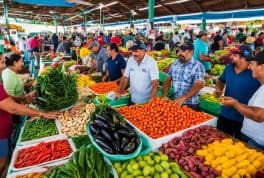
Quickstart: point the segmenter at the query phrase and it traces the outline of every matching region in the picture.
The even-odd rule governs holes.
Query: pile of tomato
[[[188,128],[192,126],[197,125],[213,118],[211,116],[204,113],[195,111],[191,109],[186,106],[179,106],[172,101],[166,101],[160,98],[156,98],[147,103],[141,106],[137,105],[127,106],[119,108],[118,111],[122,114],[131,122],[142,131],[152,138],[159,138]]]

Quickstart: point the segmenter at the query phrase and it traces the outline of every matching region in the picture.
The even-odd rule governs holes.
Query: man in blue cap
[[[198,93],[203,86],[204,86],[204,82],[205,70],[202,64],[198,61],[193,58],[194,47],[192,43],[185,43],[179,47],[179,59],[172,64],[167,77],[164,83],[163,88],[163,97],[166,98],[170,84],[172,82],[174,90],[175,103],[179,105],[186,105],[195,110],[198,110],[198,104],[199,102]]]
[[[236,49],[232,51],[233,64],[228,64],[219,79],[216,85],[216,89],[215,94],[217,97],[222,95],[224,89],[225,87],[225,92],[224,96],[233,98],[239,101],[240,103],[247,104],[249,100],[256,91],[260,86],[260,82],[252,77],[252,72],[247,68],[249,67],[248,63],[252,56],[252,52],[250,47],[246,45],[241,45]],[[234,107],[230,106],[222,106],[220,115],[217,122],[217,128],[237,138],[241,138],[241,129],[244,118],[243,115],[238,112]]]
[[[139,41],[135,41],[133,45],[129,50],[133,50],[132,51],[133,56],[128,60],[127,65],[124,76],[123,77],[120,83],[119,89],[117,95],[118,98],[123,93],[127,86],[129,80],[130,82],[131,104],[142,104],[147,102],[152,98],[156,97],[158,87],[159,77],[159,73],[157,64],[155,60],[151,57],[146,54],[146,47],[144,43],[142,41],[138,40]]]
[[[230,97],[226,97],[222,100],[222,104],[226,106],[231,106],[233,107],[240,113],[244,116],[244,119],[242,128],[241,133],[242,131],[242,140],[243,140],[252,146],[256,148],[258,148],[264,150],[264,51],[262,51],[258,53],[257,54],[250,62],[249,68],[250,68],[252,72],[252,76],[256,79],[262,84],[259,88],[254,94],[249,101],[248,104],[244,104]]]

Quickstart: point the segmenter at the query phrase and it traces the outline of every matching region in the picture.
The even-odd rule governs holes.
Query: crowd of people
[[[264,149],[264,56],[263,45],[264,37],[264,33],[260,32],[256,37],[254,33],[247,33],[243,29],[239,29],[238,33],[233,37],[229,35],[227,31],[219,31],[210,35],[204,31],[200,31],[196,36],[190,31],[186,30],[181,34],[178,32],[172,33],[166,36],[163,32],[145,37],[140,34],[133,34],[128,31],[123,35],[118,32],[106,35],[102,32],[97,35],[93,34],[86,36],[76,33],[69,35],[59,35],[55,34],[43,35],[35,35],[31,37],[20,39],[18,47],[12,42],[11,46],[12,54],[8,56],[0,55],[0,70],[2,81],[0,85],[0,113],[1,117],[0,134],[0,174],[6,165],[10,151],[9,147],[12,131],[12,121],[20,120],[17,115],[37,116],[54,119],[60,114],[55,112],[49,113],[45,113],[28,108],[25,104],[28,104],[34,101],[35,93],[34,91],[26,93],[25,88],[29,87],[33,84],[24,84],[18,75],[23,66],[23,59],[20,52],[30,54],[35,61],[35,65],[38,66],[41,52],[46,52],[63,53],[66,55],[71,55],[73,59],[81,59],[84,65],[87,65],[87,61],[92,60],[96,61],[96,71],[103,75],[103,81],[115,81],[119,83],[119,89],[115,96],[119,98],[129,85],[130,89],[131,99],[130,104],[142,104],[157,96],[159,81],[159,70],[156,62],[152,57],[147,54],[147,50],[163,50],[168,45],[171,50],[177,50],[178,60],[175,60],[171,66],[166,79],[163,85],[163,91],[162,96],[166,101],[168,92],[171,85],[173,86],[175,103],[179,105],[187,105],[195,110],[199,110],[198,105],[199,102],[198,93],[204,86],[205,75],[211,68],[215,61],[209,57],[209,53],[218,50],[223,49],[230,44],[235,42],[237,47],[232,53],[233,64],[228,64],[219,79],[216,85],[215,95],[219,97],[223,95],[221,113],[218,120],[217,126],[219,129],[260,149]],[[127,61],[120,52],[120,46],[127,48],[131,53]],[[79,50],[72,50],[73,47]]]

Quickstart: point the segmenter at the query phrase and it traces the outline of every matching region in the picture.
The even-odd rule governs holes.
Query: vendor
[[[257,80],[252,77],[252,72],[248,68],[248,60],[252,57],[252,52],[249,46],[243,45],[238,48],[233,50],[231,56],[233,60],[233,64],[230,64],[226,66],[216,85],[215,95],[218,97],[222,95],[225,87],[225,96],[234,98],[243,104],[247,104],[249,100],[256,91],[261,85]],[[230,135],[239,139],[240,139],[241,135],[241,129],[243,121],[243,117],[234,107],[226,106],[222,106],[221,109],[220,115],[217,122],[217,128]]]
[[[98,41],[92,41],[89,46],[89,49],[92,50],[93,54],[91,54],[92,59],[96,60],[96,68],[97,72],[99,72],[103,73],[105,70],[105,64],[108,58],[108,56],[107,52],[105,48],[101,47]]]
[[[119,82],[121,79],[125,71],[126,66],[126,62],[124,58],[119,52],[119,48],[117,44],[115,43],[111,43],[111,44],[107,46],[107,50],[109,57],[107,60],[107,67],[106,74],[103,78],[103,81],[108,81],[106,80],[113,81]]]
[[[6,66],[8,68],[4,69],[4,70],[2,74],[2,79],[4,88],[10,97],[11,96],[16,102],[20,103],[29,104],[33,101],[34,97],[34,92],[30,93],[31,94],[24,95],[24,84],[22,79],[18,74],[22,71],[23,67],[23,61],[22,57],[18,54],[12,54],[8,57],[6,57],[6,62],[5,60]],[[30,84],[26,84],[26,86],[31,84],[29,83]]]
[[[230,106],[234,108],[240,113],[244,116],[244,119],[241,132],[242,132],[242,137],[241,135],[242,140],[243,140],[251,145],[251,146],[264,150],[264,51],[261,51],[254,57],[249,66],[252,71],[252,76],[256,79],[262,84],[259,88],[254,94],[249,101],[248,104],[244,104],[235,99],[230,97],[226,97],[222,100],[222,104],[226,107],[230,107]]]
[[[53,112],[45,113],[31,109],[23,105],[16,103],[6,92],[1,82],[0,84],[0,136],[0,177],[4,172],[8,163],[8,158],[10,155],[10,142],[12,131],[12,114],[21,115],[26,115],[32,117],[42,117],[50,119],[55,119],[61,114]],[[4,56],[0,53],[0,73],[1,75],[5,67],[5,60]]]
[[[174,91],[175,103],[179,105],[186,105],[195,110],[198,110],[198,104],[199,100],[198,93],[203,86],[204,86],[204,82],[205,70],[202,64],[193,58],[193,53],[194,47],[192,43],[185,43],[179,47],[179,59],[174,62],[171,66],[169,71],[168,76],[165,81],[163,87],[163,97],[167,96],[169,88],[172,80]]]
[[[123,77],[121,80],[119,88],[117,95],[117,97],[120,97],[121,95],[125,90],[129,80],[130,82],[131,104],[142,104],[147,102],[152,98],[156,97],[158,87],[159,73],[158,69],[157,64],[154,59],[146,54],[146,48],[145,44],[141,41],[137,40],[130,49],[130,50],[134,51],[132,52],[133,56],[128,60],[126,69]]]

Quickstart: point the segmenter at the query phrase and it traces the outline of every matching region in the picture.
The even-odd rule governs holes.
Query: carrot
[[[159,138],[179,131],[201,123],[211,119],[211,116],[201,112],[197,112],[191,109],[186,106],[181,107],[177,105],[172,101],[166,101],[160,98],[156,98],[147,103],[141,106],[135,105],[129,106],[125,106],[118,109],[119,112],[123,115],[131,122],[142,131],[148,135],[153,138]]]

